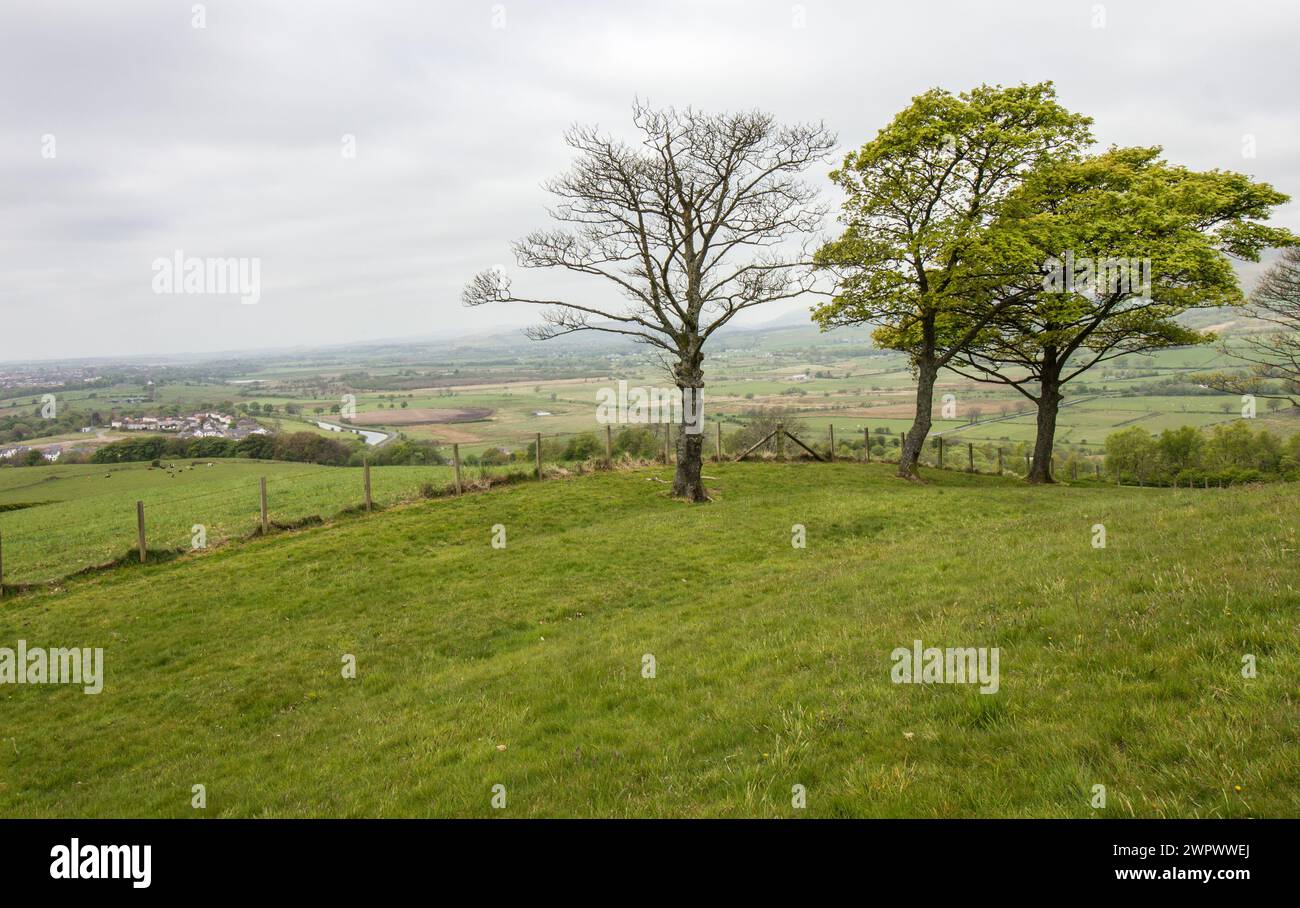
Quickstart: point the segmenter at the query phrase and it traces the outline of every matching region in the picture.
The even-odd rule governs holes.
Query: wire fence
[[[705,456],[715,461],[744,457],[771,459],[899,463],[906,432],[883,426],[831,422],[823,428],[809,428],[796,415],[791,421],[761,417],[742,418],[729,416],[710,422],[702,432]],[[1026,477],[1034,461],[1030,444],[1026,442],[959,441],[931,433],[920,453],[919,463],[925,467]],[[674,424],[639,429],[656,439],[648,445],[630,428],[615,434],[611,447],[615,455],[630,449],[665,462],[676,459],[680,428]],[[1064,450],[1053,454],[1053,471],[1073,480],[1103,478],[1103,458],[1076,450]]]
[[[489,446],[463,457],[459,443],[444,447],[446,463],[409,466],[326,466],[213,459],[78,468],[87,493],[59,501],[40,501],[40,483],[0,488],[0,595],[48,586],[87,571],[164,560],[258,535],[287,530],[413,500],[457,495],[503,483],[542,479],[622,465],[648,464],[675,465],[685,438],[679,423],[601,425],[589,431],[531,432],[510,445]],[[898,463],[904,434],[889,427],[839,423],[812,430],[798,417],[721,415],[707,422],[698,438],[703,459],[714,462],[751,459]],[[919,462],[929,468],[1025,477],[1033,463],[1026,444],[956,443],[940,435],[927,440]],[[1053,464],[1069,480],[1102,480],[1102,460],[1072,452]],[[31,500],[4,504],[19,491]],[[120,490],[112,486],[115,480],[137,484]]]
[[[83,573],[135,563],[156,562],[259,535],[283,531],[414,500],[457,495],[503,483],[581,472],[603,465],[598,451],[591,451],[587,432],[535,433],[521,437],[514,451],[462,457],[459,444],[452,444],[445,461],[420,465],[347,467],[214,458],[124,464],[47,466],[15,468],[46,481],[0,485],[0,596],[47,587]],[[48,481],[58,479],[76,483],[75,493],[59,499]]]

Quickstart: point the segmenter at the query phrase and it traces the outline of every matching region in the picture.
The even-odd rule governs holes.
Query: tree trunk
[[[916,469],[918,460],[932,423],[933,391],[939,369],[931,362],[918,363],[918,381],[915,414],[913,425],[904,438],[897,475],[902,478],[913,479],[918,478]]]
[[[1054,378],[1045,378],[1041,384],[1041,390],[1037,406],[1037,427],[1032,466],[1027,478],[1027,482],[1039,484],[1055,483],[1051,467],[1054,447],[1054,438],[1060,401],[1064,398],[1060,392],[1059,382]]]
[[[677,461],[673,487],[673,495],[692,501],[705,501],[710,500],[702,482],[701,474],[703,458],[702,454],[704,438],[703,434],[688,434],[683,425],[683,431],[679,433],[676,444]]]
[[[683,353],[680,360],[674,367],[674,377],[683,397],[682,416],[676,441],[676,467],[672,495],[694,502],[709,501],[701,476],[704,444],[702,391],[703,387],[702,353]]]

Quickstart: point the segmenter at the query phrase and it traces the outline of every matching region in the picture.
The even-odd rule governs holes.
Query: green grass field
[[[136,501],[144,501],[149,550],[190,549],[195,525],[204,527],[208,546],[245,536],[259,526],[260,477],[268,479],[268,508],[270,520],[289,523],[312,515],[329,518],[364,501],[363,470],[305,464],[216,459],[209,461],[163,461],[172,469],[152,468],[146,463],[115,465],[54,465],[45,467],[0,469],[0,532],[3,536],[5,583],[25,583],[58,579],[86,567],[110,562],[136,549]],[[381,506],[416,496],[424,482],[441,487],[453,482],[452,467],[372,467],[372,501]],[[465,478],[477,477],[480,470],[465,468]]]
[[[1009,480],[947,472],[922,487],[894,480],[884,464],[708,465],[715,502],[689,507],[665,496],[666,469],[605,473],[409,505],[149,566],[129,566],[9,600],[0,609],[0,646],[103,646],[106,680],[98,696],[64,686],[0,687],[0,814],[7,816],[1107,816],[1290,817],[1300,812],[1300,733],[1295,722],[1300,675],[1300,528],[1293,485],[1198,491],[1076,486],[1033,489]],[[983,696],[971,685],[893,685],[890,652],[919,638],[928,646],[1000,647],[1000,691]],[[193,785],[206,785],[207,810],[190,808]],[[807,810],[791,808],[791,786],[806,786]],[[1107,786],[1106,809],[1089,807],[1095,784]],[[807,548],[792,547],[792,524],[806,526]],[[1242,678],[1244,654],[1257,657],[1258,677]],[[493,785],[506,786],[506,808],[492,809]],[[357,678],[342,677],[344,655],[356,656]],[[496,524],[506,527],[507,547],[490,545]],[[1092,547],[1096,523],[1105,524],[1107,547]],[[645,655],[654,655],[655,678],[642,677]]]

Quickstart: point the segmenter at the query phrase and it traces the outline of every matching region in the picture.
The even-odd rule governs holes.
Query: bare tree
[[[1268,325],[1265,331],[1240,336],[1235,344],[1225,344],[1223,352],[1250,365],[1249,374],[1217,373],[1195,377],[1211,388],[1233,394],[1245,394],[1286,401],[1293,407],[1300,407],[1300,247],[1285,248],[1280,258],[1262,275],[1251,296],[1245,314]]]
[[[540,299],[514,295],[510,279],[499,268],[478,273],[463,290],[462,301],[471,306],[500,302],[521,302],[547,307],[530,337],[543,340],[588,329],[626,336],[659,349],[683,400],[673,494],[693,501],[708,500],[701,479],[703,436],[702,406],[704,343],[740,311],[814,291],[814,274],[800,240],[820,227],[827,213],[815,189],[800,178],[808,167],[828,159],[836,138],[821,124],[782,126],[762,112],[710,115],[690,110],[655,110],[637,101],[632,112],[640,142],[632,146],[590,127],[573,126],[565,137],[578,156],[571,170],[543,185],[560,201],[548,213],[564,227],[536,231],[512,245],[518,265],[524,268],[558,268],[603,279],[619,300]]]

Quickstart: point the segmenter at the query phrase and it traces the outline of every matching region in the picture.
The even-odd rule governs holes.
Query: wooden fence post
[[[784,428],[782,423],[778,423],[777,428],[777,435],[776,439],[777,451],[778,460],[784,461],[785,457],[784,434]]]
[[[722,426],[720,420],[716,425],[716,462],[721,463],[722,461]]]
[[[4,594],[3,577],[3,536],[0,532],[0,599],[3,599]]]
[[[774,438],[778,434],[774,431],[753,444],[747,449],[734,458],[735,463],[741,461],[747,456]]]
[[[870,464],[871,460],[870,433],[869,427],[864,427],[865,462]]]
[[[968,443],[968,462],[970,471],[974,472],[973,443]]]
[[[1030,455],[1027,451],[1025,455],[1026,471],[1026,476],[1028,476],[1031,471],[1031,459]]]
[[[788,438],[793,441],[801,448],[811,456],[818,462],[829,462],[817,452],[792,434],[786,433]]]
[[[1096,477],[1099,481],[1101,478],[1101,466],[1100,462],[1095,464],[1096,472]]]
[[[463,493],[461,466],[458,443],[453,443],[453,460],[455,479],[455,488],[457,496]]]
[[[368,459],[363,462],[364,478],[364,495],[365,499],[364,504],[366,511],[372,511],[371,474]]]
[[[606,457],[607,461],[612,462],[612,426],[608,424],[606,426]]]
[[[1004,458],[1003,449],[999,448],[997,449],[998,465],[998,476],[1003,475],[1004,469],[1003,456]]]
[[[835,442],[833,424],[829,425],[830,453],[829,458],[830,462],[834,462],[835,456]]]
[[[672,425],[669,423],[665,423],[665,450],[664,454],[665,460],[665,465],[671,465],[673,461],[672,452]]]
[[[938,445],[938,460],[937,465],[939,469],[943,469],[944,463],[944,439],[941,435],[937,437]]]
[[[265,477],[261,477],[260,482],[260,518],[262,535],[266,536],[269,532],[268,504],[267,493],[267,481]]]
[[[539,431],[535,437],[535,448],[536,470],[537,479],[542,480],[542,437]]]
[[[137,501],[137,522],[138,544],[139,559],[141,564],[146,563],[147,556],[146,533],[145,516],[144,505],[142,501]]]

